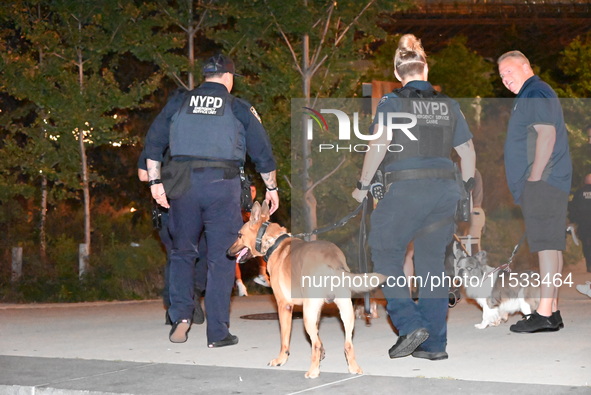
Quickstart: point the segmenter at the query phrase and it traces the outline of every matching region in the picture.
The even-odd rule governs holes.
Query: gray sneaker
[[[591,281],[586,281],[586,283],[577,285],[576,286],[577,291],[589,297],[591,297]]]

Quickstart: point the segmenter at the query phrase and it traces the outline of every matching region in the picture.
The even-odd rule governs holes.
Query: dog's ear
[[[479,251],[475,254],[475,258],[477,258],[481,263],[486,264],[487,264],[487,255],[486,251],[482,250],[480,251]]]
[[[452,246],[453,255],[456,259],[460,259],[463,258],[467,256],[463,249],[459,247],[459,243],[455,243],[455,241]]]
[[[267,202],[266,199],[263,203],[261,211],[261,218],[263,221],[267,221],[270,217],[269,211],[269,207]]]
[[[256,200],[253,204],[251,211],[249,223],[253,224],[259,221],[261,217],[261,213],[262,209],[260,203]]]

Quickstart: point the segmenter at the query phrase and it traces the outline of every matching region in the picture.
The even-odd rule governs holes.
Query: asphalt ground
[[[164,326],[164,310],[160,301],[114,302],[59,304],[0,305],[0,394],[221,394],[390,394],[399,391],[417,394],[591,394],[591,298],[577,292],[573,286],[562,285],[560,308],[566,327],[552,333],[518,334],[509,332],[509,326],[520,319],[520,315],[512,315],[508,322],[499,326],[480,330],[473,326],[481,320],[481,308],[465,299],[449,311],[448,320],[448,360],[431,361],[408,357],[391,360],[386,352],[397,340],[382,304],[378,303],[379,317],[366,326],[364,320],[357,320],[353,339],[358,362],[364,371],[363,375],[348,374],[343,350],[344,332],[334,307],[327,304],[321,320],[320,333],[326,352],[319,379],[305,379],[304,374],[308,368],[311,348],[300,319],[294,318],[289,361],[282,367],[268,367],[267,362],[277,356],[280,342],[273,295],[236,297],[232,301],[231,332],[241,338],[238,345],[216,349],[207,349],[204,325],[193,325],[187,343],[175,344],[168,341],[169,326]],[[585,273],[582,264],[572,270],[574,285],[591,280],[591,273]]]

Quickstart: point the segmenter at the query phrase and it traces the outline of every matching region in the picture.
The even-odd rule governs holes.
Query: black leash
[[[351,219],[355,217],[361,210],[362,214],[360,223],[359,236],[359,266],[362,272],[367,273],[368,269],[367,259],[366,240],[367,233],[366,228],[366,222],[368,199],[367,196],[352,212],[335,223],[312,231],[313,232],[295,234],[293,237],[300,238],[304,238],[333,230],[344,225]],[[370,293],[366,292],[364,295],[364,310],[366,322],[366,326],[371,326],[371,316]]]
[[[366,203],[367,197],[362,203],[349,214],[338,221],[334,224],[319,228],[307,233],[299,233],[292,236],[298,238],[303,238],[305,239],[313,235],[315,235],[333,230],[337,228],[345,225],[348,221],[356,216],[361,210],[364,206],[365,201]]]
[[[516,254],[524,241],[526,237],[526,233],[524,232],[519,241],[515,246],[510,257],[506,263],[502,265],[501,265],[493,270],[490,275],[498,271],[512,272],[511,271],[510,265],[511,265]]]
[[[367,228],[366,218],[367,214],[368,198],[366,197],[361,204],[362,208],[362,215],[360,223],[359,236],[359,266],[360,270],[364,273],[368,273],[368,262],[366,244],[367,232],[366,228]],[[371,326],[371,309],[370,292],[364,292],[364,310],[365,316],[366,326]]]

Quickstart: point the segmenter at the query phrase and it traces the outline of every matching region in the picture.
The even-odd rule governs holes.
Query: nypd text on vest
[[[413,100],[412,105],[413,112],[421,124],[437,124],[448,125],[450,120],[449,106],[445,102]]]
[[[224,104],[224,100],[220,97],[211,96],[193,95],[190,99],[189,106],[190,112],[196,114],[219,115],[218,113]]]

